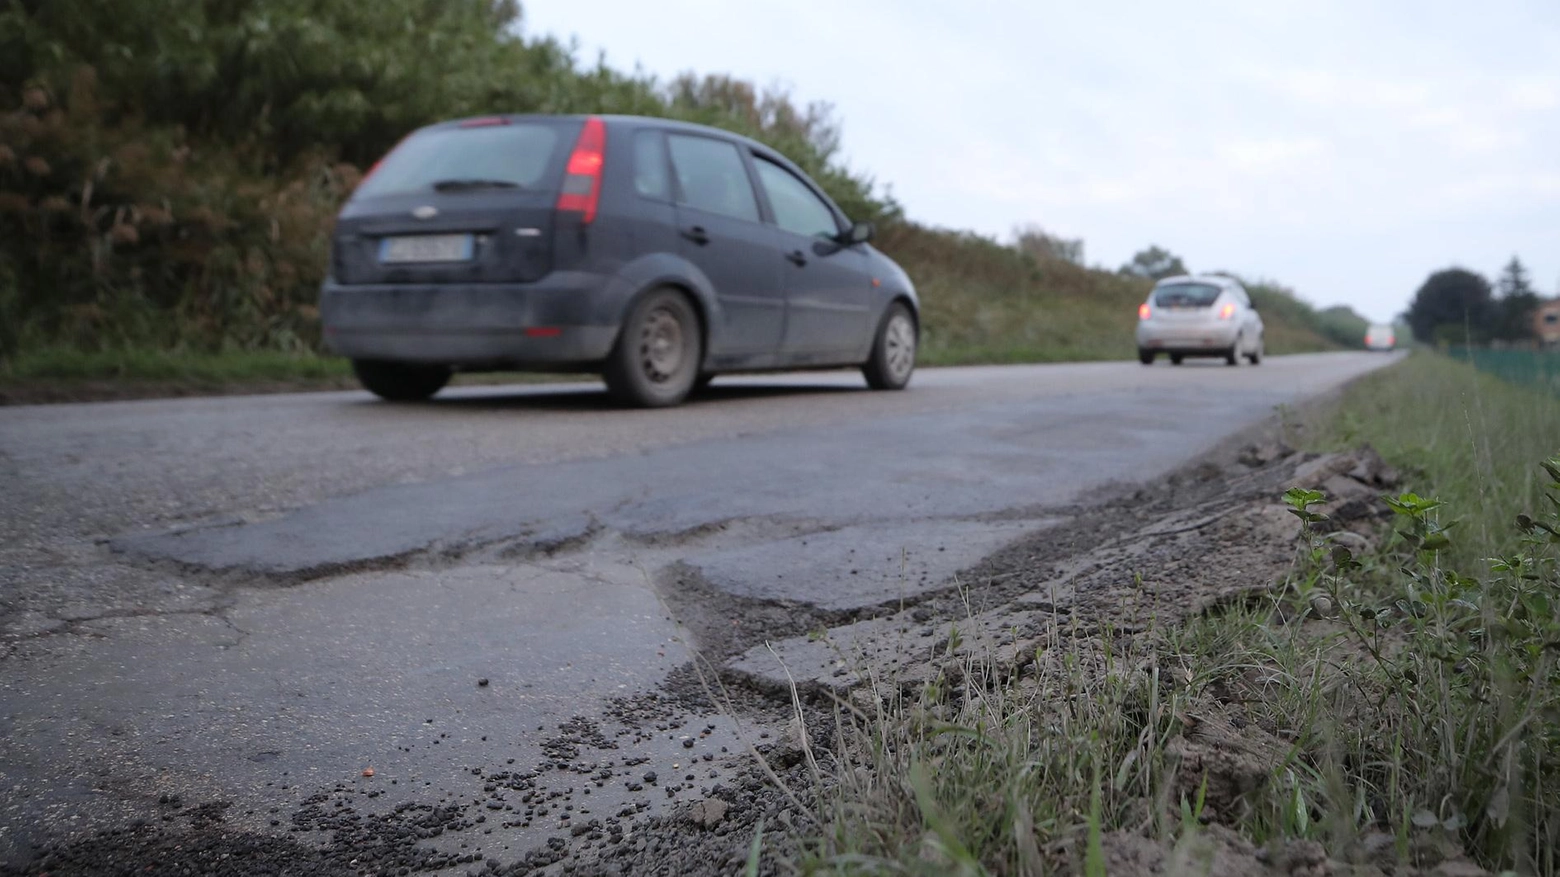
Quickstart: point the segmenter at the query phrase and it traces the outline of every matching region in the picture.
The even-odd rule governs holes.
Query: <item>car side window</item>
[[[756,198],[739,151],[734,144],[709,137],[678,135],[669,135],[667,139],[672,165],[680,187],[680,202],[694,208],[743,220],[759,222],[759,213]]]
[[[838,235],[840,230],[834,212],[805,184],[786,169],[762,157],[755,157],[758,176],[774,212],[776,225],[785,230],[800,235],[832,238]]]
[[[634,179],[635,191],[643,197],[667,201],[671,201],[671,190],[665,142],[660,131],[637,131],[634,140]]]

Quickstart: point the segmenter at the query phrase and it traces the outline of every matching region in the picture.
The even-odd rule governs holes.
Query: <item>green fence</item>
[[[1449,352],[1455,358],[1469,362],[1477,368],[1515,384],[1540,388],[1560,397],[1560,350],[1489,349],[1485,348],[1453,348]]]

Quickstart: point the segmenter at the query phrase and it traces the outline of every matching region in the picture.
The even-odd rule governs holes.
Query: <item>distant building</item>
[[[1546,345],[1560,345],[1560,298],[1539,304],[1534,314],[1534,331],[1539,340]]]

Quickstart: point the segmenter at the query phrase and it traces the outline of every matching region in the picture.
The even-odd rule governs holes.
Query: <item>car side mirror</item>
[[[850,246],[865,243],[871,239],[876,231],[873,223],[869,221],[857,221],[852,224],[851,228],[841,234],[838,239],[843,245]]]

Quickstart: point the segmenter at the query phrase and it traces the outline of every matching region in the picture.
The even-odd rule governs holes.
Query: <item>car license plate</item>
[[[419,263],[469,261],[473,254],[473,236],[469,234],[445,234],[390,237],[383,238],[380,244],[379,259],[381,263]]]

